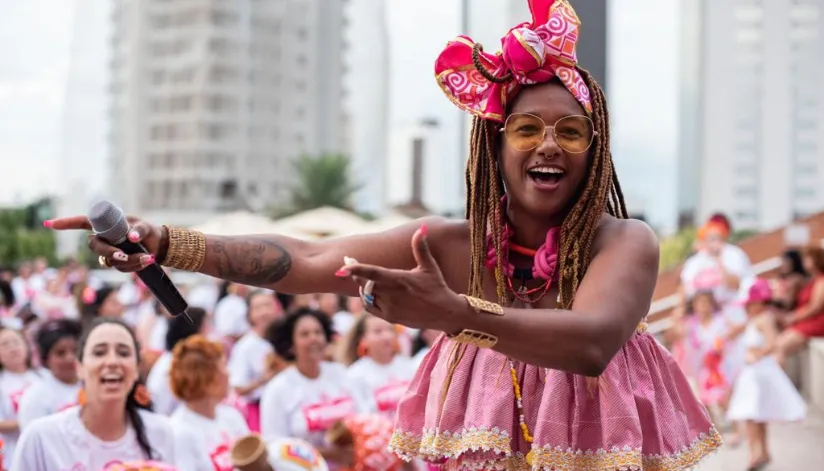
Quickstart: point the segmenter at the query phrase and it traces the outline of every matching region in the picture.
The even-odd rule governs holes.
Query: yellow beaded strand
[[[525,441],[531,445],[533,441],[533,438],[525,421],[524,409],[522,399],[521,389],[518,381],[517,374],[514,364],[510,359],[510,370],[519,417],[519,423]],[[533,452],[532,452],[531,448],[526,457],[527,464],[532,465]]]

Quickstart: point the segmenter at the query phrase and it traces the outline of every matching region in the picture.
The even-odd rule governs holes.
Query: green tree
[[[662,240],[660,244],[660,248],[659,271],[665,271],[674,268],[687,259],[692,252],[698,230],[691,228],[686,228],[673,235]]]
[[[341,154],[324,154],[317,156],[304,155],[293,162],[295,184],[291,189],[291,200],[288,207],[276,212],[279,217],[325,206],[337,207],[346,210],[350,210],[353,196],[360,186],[352,181],[350,172],[351,162],[348,156]]]
[[[0,209],[0,265],[14,265],[23,261],[41,257],[46,257],[51,264],[56,263],[56,240],[53,232],[43,228],[39,220],[35,226],[31,217],[32,207]]]

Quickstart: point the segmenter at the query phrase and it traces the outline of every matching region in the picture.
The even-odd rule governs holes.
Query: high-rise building
[[[303,154],[348,151],[347,118],[343,110],[344,0],[238,0],[233,2],[148,0],[120,0],[114,4],[111,71],[111,158],[113,193],[128,212],[180,224],[196,223],[212,213],[235,209],[256,209],[286,203],[293,183],[291,161]]]
[[[681,224],[698,223],[716,210],[727,213],[738,228],[767,229],[782,225],[797,217],[821,210],[824,205],[824,187],[820,184],[824,169],[824,88],[817,86],[824,78],[824,0],[738,0],[734,1],[682,0],[682,66],[678,209]]]
[[[389,36],[387,26],[387,0],[347,0],[346,16],[347,22],[346,35],[347,49],[346,57],[347,75],[345,108],[347,115],[351,117],[351,139],[352,181],[359,186],[353,204],[358,211],[377,215],[383,212],[387,196],[386,185],[391,178],[387,174],[389,119]]]

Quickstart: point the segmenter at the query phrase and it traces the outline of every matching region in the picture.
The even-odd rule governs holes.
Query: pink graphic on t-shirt
[[[393,379],[388,383],[375,389],[374,395],[379,412],[395,412],[398,404],[403,395],[411,382],[407,381]]]
[[[351,397],[347,396],[344,396],[332,399],[321,399],[320,402],[304,406],[302,410],[307,426],[308,432],[316,432],[325,431],[338,421],[355,412],[355,404]]]
[[[708,291],[713,290],[723,285],[723,275],[721,271],[718,267],[714,266],[712,267],[708,267],[698,272],[693,279],[692,283],[694,291]]]
[[[28,388],[29,384],[27,384],[19,390],[9,393],[9,397],[12,407],[13,412],[16,414],[18,413],[20,401],[26,389]]]
[[[231,459],[230,452],[231,450],[229,444],[224,442],[219,445],[213,450],[209,454],[211,462],[215,471],[233,471],[234,468]]]

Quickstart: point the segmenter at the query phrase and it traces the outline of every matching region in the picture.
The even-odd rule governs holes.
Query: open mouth
[[[101,379],[101,384],[109,386],[117,386],[123,384],[123,377],[120,375],[113,374],[104,375]]]
[[[558,185],[565,176],[565,171],[557,167],[545,166],[540,166],[529,169],[527,172],[530,178],[540,187],[554,187]]]

